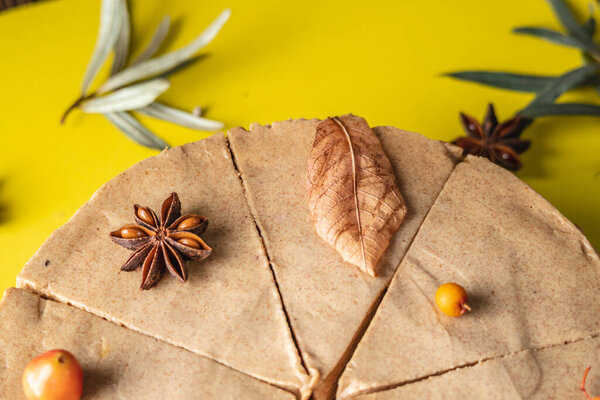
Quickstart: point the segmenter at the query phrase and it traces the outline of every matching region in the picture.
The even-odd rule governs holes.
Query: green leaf
[[[208,57],[210,54],[199,54],[188,59],[179,64],[172,68],[156,76],[158,78],[166,78],[173,74],[184,70],[199,61]]]
[[[535,104],[544,103],[551,103],[565,92],[579,86],[582,86],[589,83],[595,78],[600,66],[596,64],[594,65],[587,65],[567,72],[556,78],[537,94],[538,95],[530,104],[526,109]]]
[[[223,123],[198,116],[155,102],[137,111],[146,115],[171,122],[179,125],[198,130],[209,131],[215,131],[223,128]]]
[[[142,52],[130,65],[135,65],[145,61],[149,59],[156,53],[163,43],[169,31],[170,27],[170,16],[165,16],[157,28],[153,35],[148,45]]]
[[[541,90],[554,80],[556,77],[546,76],[542,76],[519,74],[503,72],[483,71],[461,71],[446,75],[461,80],[473,82],[493,87],[517,91],[528,92],[537,92]]]
[[[562,0],[547,0],[554,12],[558,19],[568,32],[576,36],[582,35],[584,32],[583,28],[579,24],[575,16],[572,12],[568,5]]]
[[[184,47],[176,51],[160,56],[156,58],[147,60],[124,70],[111,77],[97,90],[99,94],[105,93],[133,82],[149,78],[157,75],[173,68],[190,58],[198,51],[210,43],[218,33],[230,16],[230,10],[226,9],[217,18],[208,28],[191,43]]]
[[[120,3],[125,0],[102,0],[100,22],[98,37],[92,55],[90,62],[87,68],[82,83],[81,90],[82,98],[86,93],[94,78],[97,74],[114,46],[120,31],[119,26],[122,21],[121,13],[122,9]]]
[[[578,39],[574,37],[565,35],[559,32],[550,29],[538,27],[520,27],[513,29],[513,33],[534,36],[550,42],[581,49],[587,51],[588,49],[586,44],[582,42]]]
[[[138,109],[146,106],[151,103],[161,94],[169,88],[169,82],[164,79],[156,79],[126,87],[102,97],[95,97],[85,101],[81,105],[82,111],[89,113],[104,113]]]
[[[594,18],[590,17],[583,25],[582,23],[582,28],[589,37],[592,38],[594,37],[596,29],[596,22]]]
[[[554,13],[570,35],[571,36],[576,38],[586,45],[586,50],[596,55],[600,55],[600,50],[598,47],[587,33],[585,29],[580,25],[569,7],[563,0],[547,0],[553,9]]]
[[[162,150],[169,147],[168,144],[154,134],[127,112],[116,112],[112,113],[105,113],[104,116],[128,137],[135,142],[143,146],[159,150]]]
[[[587,53],[585,52],[583,52],[581,53],[582,59],[585,65],[592,65],[597,64],[593,58]]]
[[[114,48],[115,52],[110,73],[111,76],[123,69],[126,64],[129,53],[130,35],[131,37],[130,29],[131,31],[129,13],[127,8],[127,4],[125,0],[118,1],[121,9],[120,14],[121,19],[120,28]]]
[[[595,77],[590,79],[590,86],[595,90],[596,94],[600,97],[600,77]],[[597,63],[588,53],[584,52],[582,52],[582,58],[585,65],[597,65]]]
[[[520,112],[518,114],[526,118],[534,118],[546,116],[559,116],[570,115],[593,116],[600,116],[600,106],[591,104],[579,103],[561,103],[557,104],[551,103],[540,103],[531,106]]]

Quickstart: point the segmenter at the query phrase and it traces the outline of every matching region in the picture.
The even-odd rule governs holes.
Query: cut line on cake
[[[235,155],[233,151],[228,137],[226,137],[227,148],[229,152],[233,167],[237,173],[247,204],[251,216],[258,235],[272,275],[280,301],[281,305],[290,333],[293,342],[299,357],[302,368],[310,378],[306,385],[301,388],[300,398],[305,399],[309,398],[315,385],[319,378],[319,372],[313,368],[309,368],[306,364],[291,323],[289,315],[280,289],[269,253],[267,249],[265,241],[253,210],[250,204],[244,180],[242,174],[238,168]]]
[[[79,303],[69,301],[61,296],[55,295],[36,287],[30,282],[18,276],[16,287],[22,289],[26,290],[42,299],[62,304],[65,304],[76,309],[81,310],[95,316],[121,327],[145,336],[159,341],[194,354],[199,357],[209,360],[238,373],[242,374],[250,378],[267,384],[290,393],[298,398],[302,394],[291,388],[281,386],[267,381],[241,370],[235,368],[220,361],[186,348],[162,337],[152,335],[120,321],[113,319],[98,311],[94,311]]]
[[[373,388],[360,390],[355,392],[350,395],[344,396],[341,400],[351,399],[359,396],[384,392],[408,385],[427,380],[430,378],[442,376],[452,372],[476,366],[496,360],[500,360],[511,357],[530,352],[534,353],[549,349],[586,341],[596,339],[600,337],[600,333],[581,338],[575,339],[533,348],[527,348],[512,352],[495,356],[484,358],[480,360],[461,364],[461,365],[451,368],[439,371],[416,378],[392,384],[379,386]]]
[[[399,261],[396,267],[385,283],[383,288],[378,295],[371,308],[359,326],[354,336],[342,355],[333,371],[338,371],[331,378],[336,382],[331,388],[331,392],[327,393],[325,398],[335,398],[335,393],[337,392],[339,380],[345,370],[347,365],[372,322],[376,313],[384,299],[389,287],[401,264],[412,245],[428,215],[453,173],[457,165],[464,161],[462,157],[458,157],[456,152],[452,152],[453,145],[442,142],[438,142],[441,143],[445,154],[452,160],[454,165],[421,221],[418,228],[415,233],[411,238],[403,256]],[[281,301],[288,325],[298,352],[302,365],[309,374],[311,378],[309,389],[312,393],[314,386],[320,379],[319,372],[309,366],[305,363],[303,354],[298,342],[289,317],[285,303],[273,265],[267,244],[261,230],[259,222],[253,209],[242,173],[238,167],[235,154],[227,135],[226,140],[233,164],[241,182],[246,200],[264,249]],[[239,127],[248,134],[252,134],[252,125],[261,125],[256,123],[251,125],[249,130],[245,128]],[[270,129],[273,124],[264,124],[263,127]],[[397,177],[397,172],[392,165],[392,171]]]

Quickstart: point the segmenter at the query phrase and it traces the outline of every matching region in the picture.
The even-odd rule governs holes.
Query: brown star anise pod
[[[495,163],[511,170],[517,170],[521,168],[522,164],[518,155],[522,153],[528,149],[530,145],[530,140],[519,139],[524,128],[528,125],[527,120],[523,119],[518,115],[513,118],[499,124],[495,114],[493,105],[489,103],[487,113],[482,124],[481,124],[474,118],[462,113],[460,115],[461,121],[467,133],[467,137],[461,137],[451,142],[463,149],[463,157],[469,154],[488,158]]]
[[[142,278],[141,289],[150,289],[159,281],[166,267],[170,274],[181,282],[185,282],[187,278],[187,270],[183,262],[186,259],[202,260],[210,255],[212,249],[198,236],[205,231],[208,221],[205,217],[193,214],[181,215],[181,205],[177,193],[172,193],[162,204],[160,221],[152,209],[134,204],[134,216],[137,223],[126,225],[119,229],[110,233],[110,237],[115,243],[134,251],[134,252],[120,269],[124,271],[132,271],[142,264]]]

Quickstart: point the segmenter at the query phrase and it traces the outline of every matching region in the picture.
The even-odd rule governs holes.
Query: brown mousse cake
[[[174,400],[213,399],[272,399],[291,400],[295,398],[292,394],[233,370],[214,361],[111,323],[94,315],[67,305],[43,299],[22,289],[8,289],[0,305],[0,359],[2,363],[0,370],[0,398],[8,400],[25,399],[21,385],[22,371],[29,360],[43,352],[53,349],[64,348],[76,354],[84,371],[85,380],[83,398],[103,400],[128,399],[170,399]]]
[[[600,303],[592,301],[600,290],[600,263],[597,255],[579,229],[527,185],[509,172],[481,158],[470,156],[457,166],[429,213],[399,268],[370,325],[347,366],[339,384],[338,398],[350,398],[356,395],[402,385],[421,378],[504,355],[577,341],[600,335]],[[460,318],[451,318],[439,313],[430,295],[444,282],[460,282],[471,295],[470,301],[473,311]],[[571,377],[574,383],[587,365],[581,358],[580,372]]]
[[[298,393],[308,380],[292,338],[263,246],[250,213],[239,177],[234,167],[224,134],[216,134],[208,139],[169,150],[139,163],[107,183],[61,228],[52,235],[26,265],[17,278],[19,286],[76,306],[137,331],[207,357],[261,380]],[[190,277],[185,285],[166,275],[152,290],[139,290],[141,276],[139,272],[120,272],[120,268],[132,252],[111,242],[108,233],[133,221],[133,204],[138,203],[159,211],[163,201],[172,191],[180,194],[183,213],[196,213],[208,217],[209,225],[202,237],[213,249],[211,256],[200,262],[186,262]]]
[[[318,377],[314,390],[314,398],[332,398],[338,377],[384,291],[427,213],[458,160],[457,149],[443,143],[427,139],[423,136],[390,127],[374,128],[383,148],[390,160],[408,209],[407,216],[379,264],[380,275],[375,279],[343,261],[340,255],[317,235],[307,205],[307,162],[312,146],[317,120],[293,120],[278,122],[266,127],[256,124],[252,125],[249,132],[239,128],[230,131],[228,135],[235,161],[242,177],[250,205],[266,246],[292,327],[304,360],[311,373]]]
[[[9,289],[0,312],[1,339],[13,347],[0,352],[11,364],[0,365],[0,374],[10,399],[23,395],[15,380],[26,360],[54,346],[72,351],[84,364],[84,398],[114,398],[112,390],[128,400],[163,395],[162,387],[188,384],[177,398],[259,398],[368,399],[565,398],[576,396],[584,368],[599,359],[600,305],[594,299],[600,288],[600,261],[583,234],[548,203],[514,175],[481,158],[468,157],[463,162],[456,147],[392,127],[376,127],[372,130],[389,161],[408,213],[379,262],[376,278],[343,261],[341,254],[317,235],[307,200],[307,165],[319,119],[285,121],[242,128],[169,150],[141,162],[105,184],[63,227],[54,233],[19,273],[17,285],[37,295]],[[133,203],[161,212],[161,202],[175,191],[180,196],[182,212],[203,215],[210,221],[201,238],[213,249],[208,259],[184,262],[189,275],[184,284],[166,275],[150,290],[139,290],[144,267],[128,273],[119,269],[133,252],[112,242],[108,234],[133,221]],[[433,300],[438,285],[455,281],[466,287],[472,311],[459,318],[451,318],[438,311]],[[151,361],[161,365],[142,379],[148,379],[145,391],[135,392],[142,371]],[[103,357],[98,349],[105,340],[111,342],[116,354]],[[590,392],[600,389],[593,381],[600,364],[590,373]],[[117,389],[93,392],[106,380]],[[62,339],[51,332],[63,323],[66,336]],[[24,323],[32,337],[23,337]]]
[[[482,362],[472,366],[456,369],[444,374],[433,376],[410,384],[351,398],[357,400],[431,399],[429,400],[464,399],[514,400],[585,399],[580,390],[580,379],[576,379],[582,374],[582,366],[596,365],[600,351],[600,338],[596,337],[562,345],[545,347],[539,350],[528,350]],[[600,368],[592,368],[586,382],[586,387],[589,393],[600,394]]]

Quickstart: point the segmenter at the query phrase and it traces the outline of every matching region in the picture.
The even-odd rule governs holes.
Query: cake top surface
[[[375,132],[394,169],[400,190],[406,201],[408,212],[405,220],[393,238],[379,265],[380,277],[374,278],[343,261],[339,254],[316,234],[307,204],[307,164],[318,120],[292,120],[277,122],[269,126],[253,124],[248,132],[240,127],[230,131],[228,137],[247,195],[249,203],[264,240],[290,321],[304,360],[309,368],[316,369],[321,377],[316,389],[326,392],[332,389],[348,354],[401,260],[425,216],[454,167],[458,158],[455,148],[410,132],[391,127],[375,127]]]
[[[511,173],[481,158],[469,157],[456,167],[429,213],[399,268],[365,335],[358,346],[340,381],[338,395],[342,398],[391,386],[401,385],[410,381],[484,360],[522,351],[580,340],[600,334],[600,305],[589,300],[599,291],[600,263],[597,255],[581,232],[545,200]],[[432,300],[437,287],[446,282],[460,282],[468,291],[473,311],[457,320],[440,314]]]
[[[201,398],[222,399],[295,399],[292,394],[233,370],[216,362],[152,338],[137,333],[70,306],[41,298],[22,289],[8,289],[0,305],[0,357],[3,361],[3,366],[0,370],[0,398],[14,400],[24,399],[21,384],[21,374],[28,361],[42,352],[58,348],[67,349],[76,355],[83,368],[85,381],[83,398],[100,400],[156,398],[160,392],[160,399],[189,400]]]
[[[470,157],[460,163],[460,153],[455,147],[392,127],[377,127],[373,130],[390,162],[408,211],[379,264],[380,276],[372,277],[343,261],[339,253],[317,236],[307,204],[307,164],[318,120],[287,120],[264,126],[253,124],[248,131],[238,127],[228,133],[169,150],[140,163],[108,182],[61,228],[54,233],[27,264],[18,277],[18,285],[53,299],[68,303],[153,338],[169,343],[305,398],[312,391],[315,399],[352,397],[397,387],[486,359],[492,359],[600,334],[600,307],[589,301],[599,288],[599,258],[580,231],[547,202],[515,176],[483,159]],[[118,271],[131,252],[112,243],[108,233],[132,221],[132,205],[136,203],[156,209],[171,192],[179,193],[183,212],[205,215],[210,223],[202,237],[214,251],[207,260],[185,262],[190,275],[187,284],[164,278],[152,290],[139,291],[140,273]],[[436,287],[447,281],[461,282],[473,296],[474,312],[458,320],[448,320],[430,302]]]
[[[240,181],[232,163],[225,136],[218,134],[205,140],[169,150],[139,163],[107,183],[61,228],[55,232],[27,264],[18,277],[19,285],[38,291],[48,296],[77,306],[132,329],[210,358],[262,380],[297,391],[305,384],[307,378],[291,336],[264,250],[248,208]],[[211,256],[200,262],[186,262],[189,273],[188,283],[182,284],[173,279],[163,279],[151,290],[139,291],[140,273],[118,270],[132,252],[111,242],[108,233],[133,220],[133,204],[138,203],[159,211],[163,200],[172,192],[179,192],[183,213],[191,212],[207,216],[209,223],[203,238],[213,249]]]

